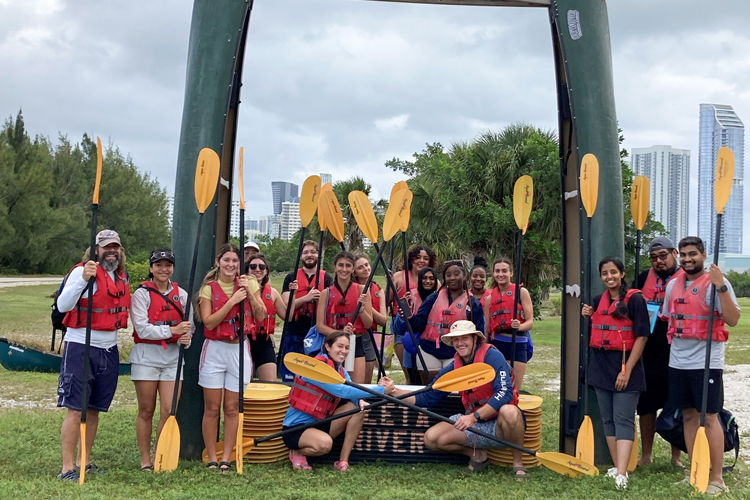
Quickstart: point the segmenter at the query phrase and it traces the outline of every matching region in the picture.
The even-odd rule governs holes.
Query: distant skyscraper
[[[168,198],[167,196],[167,210],[168,224],[170,228],[170,230],[173,226],[174,206],[174,198],[173,196],[169,196]]]
[[[707,254],[714,254],[715,220],[716,222],[713,194],[716,161],[719,147],[726,146],[733,151],[735,160],[733,188],[722,219],[722,234],[719,253],[742,253],[744,192],[743,186],[744,160],[744,125],[731,106],[714,104],[700,104],[699,153],[698,167],[699,171],[698,198],[698,235],[704,242]]]
[[[321,179],[321,185],[324,185],[328,183],[332,183],[332,174],[322,173],[319,174],[319,175]]]
[[[238,200],[232,201],[230,220],[230,236],[239,237],[240,225],[240,216],[239,212],[240,208],[240,204]]]
[[[280,219],[280,238],[286,241],[290,241],[295,233],[301,228],[301,224],[299,206],[299,202],[284,202],[282,205],[282,211]]]
[[[298,190],[298,186],[292,183],[281,181],[273,181],[272,184],[273,206],[273,213],[276,215],[280,215],[282,211],[282,203],[295,200],[299,197]]]
[[[651,188],[649,196],[649,211],[653,212],[654,218],[666,228],[672,241],[676,242],[688,235],[688,214],[690,155],[690,150],[674,149],[670,146],[653,146],[649,148],[632,148],[631,153],[631,162],[630,166],[635,175],[643,175],[649,179]]]

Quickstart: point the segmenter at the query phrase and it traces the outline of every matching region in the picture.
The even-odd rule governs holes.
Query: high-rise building
[[[324,185],[328,183],[332,183],[332,174],[322,173],[319,174],[319,175],[321,179],[321,185]]]
[[[267,235],[271,238],[280,238],[280,215],[267,215],[265,216],[260,216],[258,223],[258,230],[262,233]]]
[[[732,191],[724,212],[719,252],[742,254],[744,191],[743,185],[744,171],[744,125],[731,106],[714,104],[700,104],[699,153],[698,169],[699,173],[698,196],[698,235],[704,242],[707,254],[712,254],[714,250],[715,227],[716,219],[713,196],[716,159],[720,147],[726,146],[734,153],[734,175]]]
[[[298,185],[289,182],[279,181],[273,181],[272,184],[273,208],[273,212],[276,216],[282,214],[282,203],[285,202],[295,201],[299,196],[298,191],[299,190]]]
[[[675,242],[688,235],[688,206],[689,192],[690,150],[675,149],[670,146],[658,145],[647,148],[632,148],[631,153],[631,161],[630,166],[635,175],[643,175],[649,179],[651,189],[649,195],[649,211],[653,213],[654,219],[662,224],[669,233],[670,239]]]
[[[172,196],[168,196],[167,199],[167,210],[168,224],[170,229],[172,229],[173,225],[174,209],[174,197]]]
[[[286,241],[290,241],[295,233],[301,228],[301,224],[299,208],[299,202],[283,202],[280,220],[280,238]]]

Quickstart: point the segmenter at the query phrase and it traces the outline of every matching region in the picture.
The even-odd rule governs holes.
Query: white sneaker
[[[609,468],[606,474],[606,477],[613,478],[615,478],[617,475],[617,467]]]
[[[617,475],[615,478],[615,482],[617,489],[627,489],[628,477],[626,472],[626,475]]]

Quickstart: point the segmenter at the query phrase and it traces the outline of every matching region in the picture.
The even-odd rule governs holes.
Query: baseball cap
[[[674,245],[669,238],[665,237],[657,237],[652,240],[649,247],[649,253],[663,249],[672,250],[676,249]]]
[[[248,241],[244,246],[245,249],[250,248],[257,250],[259,253],[260,251],[260,249],[258,244],[252,241]]]
[[[174,254],[171,250],[165,249],[163,250],[155,250],[151,252],[149,259],[149,263],[152,264],[161,260],[167,260],[175,265],[175,259]]]
[[[101,247],[104,247],[112,243],[116,243],[121,246],[121,242],[118,233],[112,230],[106,229],[99,232],[96,237],[96,244]]]

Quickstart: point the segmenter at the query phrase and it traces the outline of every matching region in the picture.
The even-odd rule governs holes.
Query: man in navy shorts
[[[119,366],[119,356],[117,344],[117,329],[127,327],[130,292],[119,235],[111,230],[103,230],[96,237],[97,262],[88,259],[89,251],[83,258],[84,263],[76,265],[69,273],[62,291],[57,300],[59,310],[66,313],[64,323],[67,327],[64,352],[59,378],[57,406],[68,408],[61,430],[62,452],[62,471],[58,479],[78,482],[78,469],[75,464],[76,445],[78,445],[82,405],[84,353],[86,333],[86,320],[88,296],[87,285],[90,278],[95,278],[93,289],[91,335],[89,363],[87,419],[86,456],[90,457],[97,430],[99,412],[107,412],[117,389]],[[84,464],[87,473],[99,471],[92,463]]]

